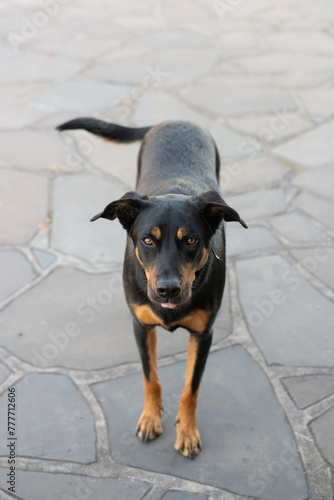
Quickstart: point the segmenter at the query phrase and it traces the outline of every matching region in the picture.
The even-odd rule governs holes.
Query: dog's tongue
[[[165,308],[168,308],[173,309],[178,305],[173,303],[167,302],[165,303],[161,303],[161,306]]]

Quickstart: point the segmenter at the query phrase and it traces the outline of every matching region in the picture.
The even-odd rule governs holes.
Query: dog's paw
[[[163,433],[163,430],[161,422],[162,416],[162,409],[160,408],[156,411],[152,411],[144,410],[138,422],[137,427],[136,434],[143,442],[147,442],[154,439]]]
[[[175,450],[182,454],[184,456],[192,460],[195,459],[201,450],[202,444],[200,435],[196,424],[186,426],[182,426],[182,422],[177,421],[177,428],[176,432],[177,434],[177,438],[174,446]]]

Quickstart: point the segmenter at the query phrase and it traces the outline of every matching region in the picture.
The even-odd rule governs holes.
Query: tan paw
[[[187,427],[182,425],[180,421],[177,425],[177,438],[174,446],[175,450],[176,450],[184,456],[190,458],[191,460],[195,459],[201,450],[202,444],[200,435],[198,430],[196,424]]]
[[[154,411],[144,410],[139,420],[137,425],[137,429],[136,433],[140,439],[144,442],[154,439],[163,433],[163,430],[161,422],[162,415],[162,411],[159,407],[158,411]]]

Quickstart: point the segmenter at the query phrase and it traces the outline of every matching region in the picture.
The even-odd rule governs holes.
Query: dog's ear
[[[240,218],[239,214],[224,201],[221,197],[217,191],[211,190],[199,195],[195,197],[195,205],[201,210],[209,225],[213,233],[217,230],[222,220],[229,221],[236,221],[240,223],[244,228],[248,227],[246,223]]]
[[[148,205],[148,196],[139,194],[133,191],[126,193],[119,199],[112,202],[106,206],[104,210],[100,213],[91,218],[91,223],[99,218],[105,218],[111,220],[118,218],[123,227],[129,232],[135,220],[138,215],[143,208]]]

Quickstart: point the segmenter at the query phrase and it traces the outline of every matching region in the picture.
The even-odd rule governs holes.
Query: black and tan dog
[[[59,126],[58,130],[83,129],[114,141],[123,142],[142,141],[138,162],[138,172],[136,192],[129,192],[117,200],[112,202],[100,213],[92,218],[92,222],[101,217],[112,220],[118,218],[128,234],[123,276],[126,299],[133,316],[134,331],[140,354],[143,368],[145,396],[145,405],[137,426],[138,436],[144,441],[152,440],[163,432],[161,422],[163,404],[161,386],[158,376],[156,348],[156,326],[160,325],[171,332],[181,326],[190,332],[185,386],[181,396],[177,421],[177,435],[175,449],[190,458],[195,458],[201,448],[201,439],[196,423],[196,409],[200,384],[212,340],[212,327],[222,300],[225,278],[225,243],[223,221],[237,221],[247,227],[236,211],[227,205],[219,194],[219,155],[214,141],[208,132],[189,122],[175,121],[165,122],[153,127],[137,128],[124,127],[89,118],[79,118]]]

